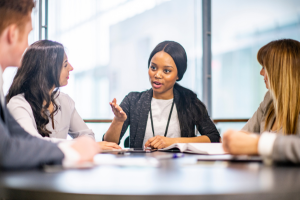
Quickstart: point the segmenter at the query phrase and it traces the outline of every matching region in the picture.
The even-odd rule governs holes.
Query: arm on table
[[[275,137],[271,156],[272,160],[282,162],[287,162],[300,163],[300,137],[297,135],[290,135],[286,136],[280,135],[276,135]]]
[[[210,141],[209,137],[205,136],[192,137],[178,138],[170,138],[162,136],[156,136],[149,139],[145,144],[145,148],[150,147],[156,149],[166,148],[167,147],[175,143],[210,143]]]
[[[300,163],[300,137],[296,135],[279,135],[272,133],[265,132],[260,136],[255,134],[251,134],[240,131],[229,130],[224,133],[223,142],[223,146],[224,150],[230,153],[239,155],[243,154],[250,155],[256,155],[258,154],[264,157],[269,158],[275,161],[282,162],[287,162]]]

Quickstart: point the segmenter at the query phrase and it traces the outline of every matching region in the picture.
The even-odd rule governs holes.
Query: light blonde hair
[[[284,134],[287,135],[296,134],[299,112],[300,114],[300,46],[300,42],[290,39],[284,39],[280,40],[273,41],[264,46],[258,51],[257,58],[259,62],[265,69],[268,76],[269,86],[273,101],[269,107],[266,116],[265,131],[267,126],[270,122],[273,115],[275,115],[277,124],[277,132],[281,127]]]

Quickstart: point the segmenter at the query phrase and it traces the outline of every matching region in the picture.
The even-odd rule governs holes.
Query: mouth
[[[153,81],[152,83],[153,87],[157,89],[161,87],[162,85],[163,84],[157,81]]]

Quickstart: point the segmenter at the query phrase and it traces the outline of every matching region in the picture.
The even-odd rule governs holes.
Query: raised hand
[[[114,118],[119,122],[123,122],[127,119],[127,115],[126,114],[122,109],[117,103],[116,99],[114,98],[112,102],[109,103],[115,116]]]

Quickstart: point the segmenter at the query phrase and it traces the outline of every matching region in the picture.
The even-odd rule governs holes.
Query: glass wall
[[[76,107],[80,115],[85,119],[113,119],[113,114],[108,103],[115,97],[119,103],[130,91],[143,91],[151,88],[148,78],[148,69],[147,62],[151,51],[157,44],[165,40],[173,40],[182,44],[188,54],[188,69],[180,84],[200,94],[201,90],[201,64],[200,60],[201,56],[201,1],[163,0],[88,0],[84,1],[78,0],[50,0],[49,5],[49,39],[61,42],[65,47],[70,62],[75,69],[70,75],[69,85],[60,90],[70,95],[76,103]],[[101,139],[108,126],[104,124],[88,124],[97,133],[97,140]]]
[[[264,45],[273,40],[285,38],[291,38],[296,40],[300,40],[300,0],[250,0],[212,0],[212,78],[212,94],[213,103],[212,118],[250,118],[257,109],[267,90],[266,90],[263,79],[259,74],[261,67],[256,59],[256,55],[259,49]],[[242,128],[245,123],[230,123],[230,127],[238,129]],[[229,124],[219,123],[218,126],[222,132],[226,130]]]

